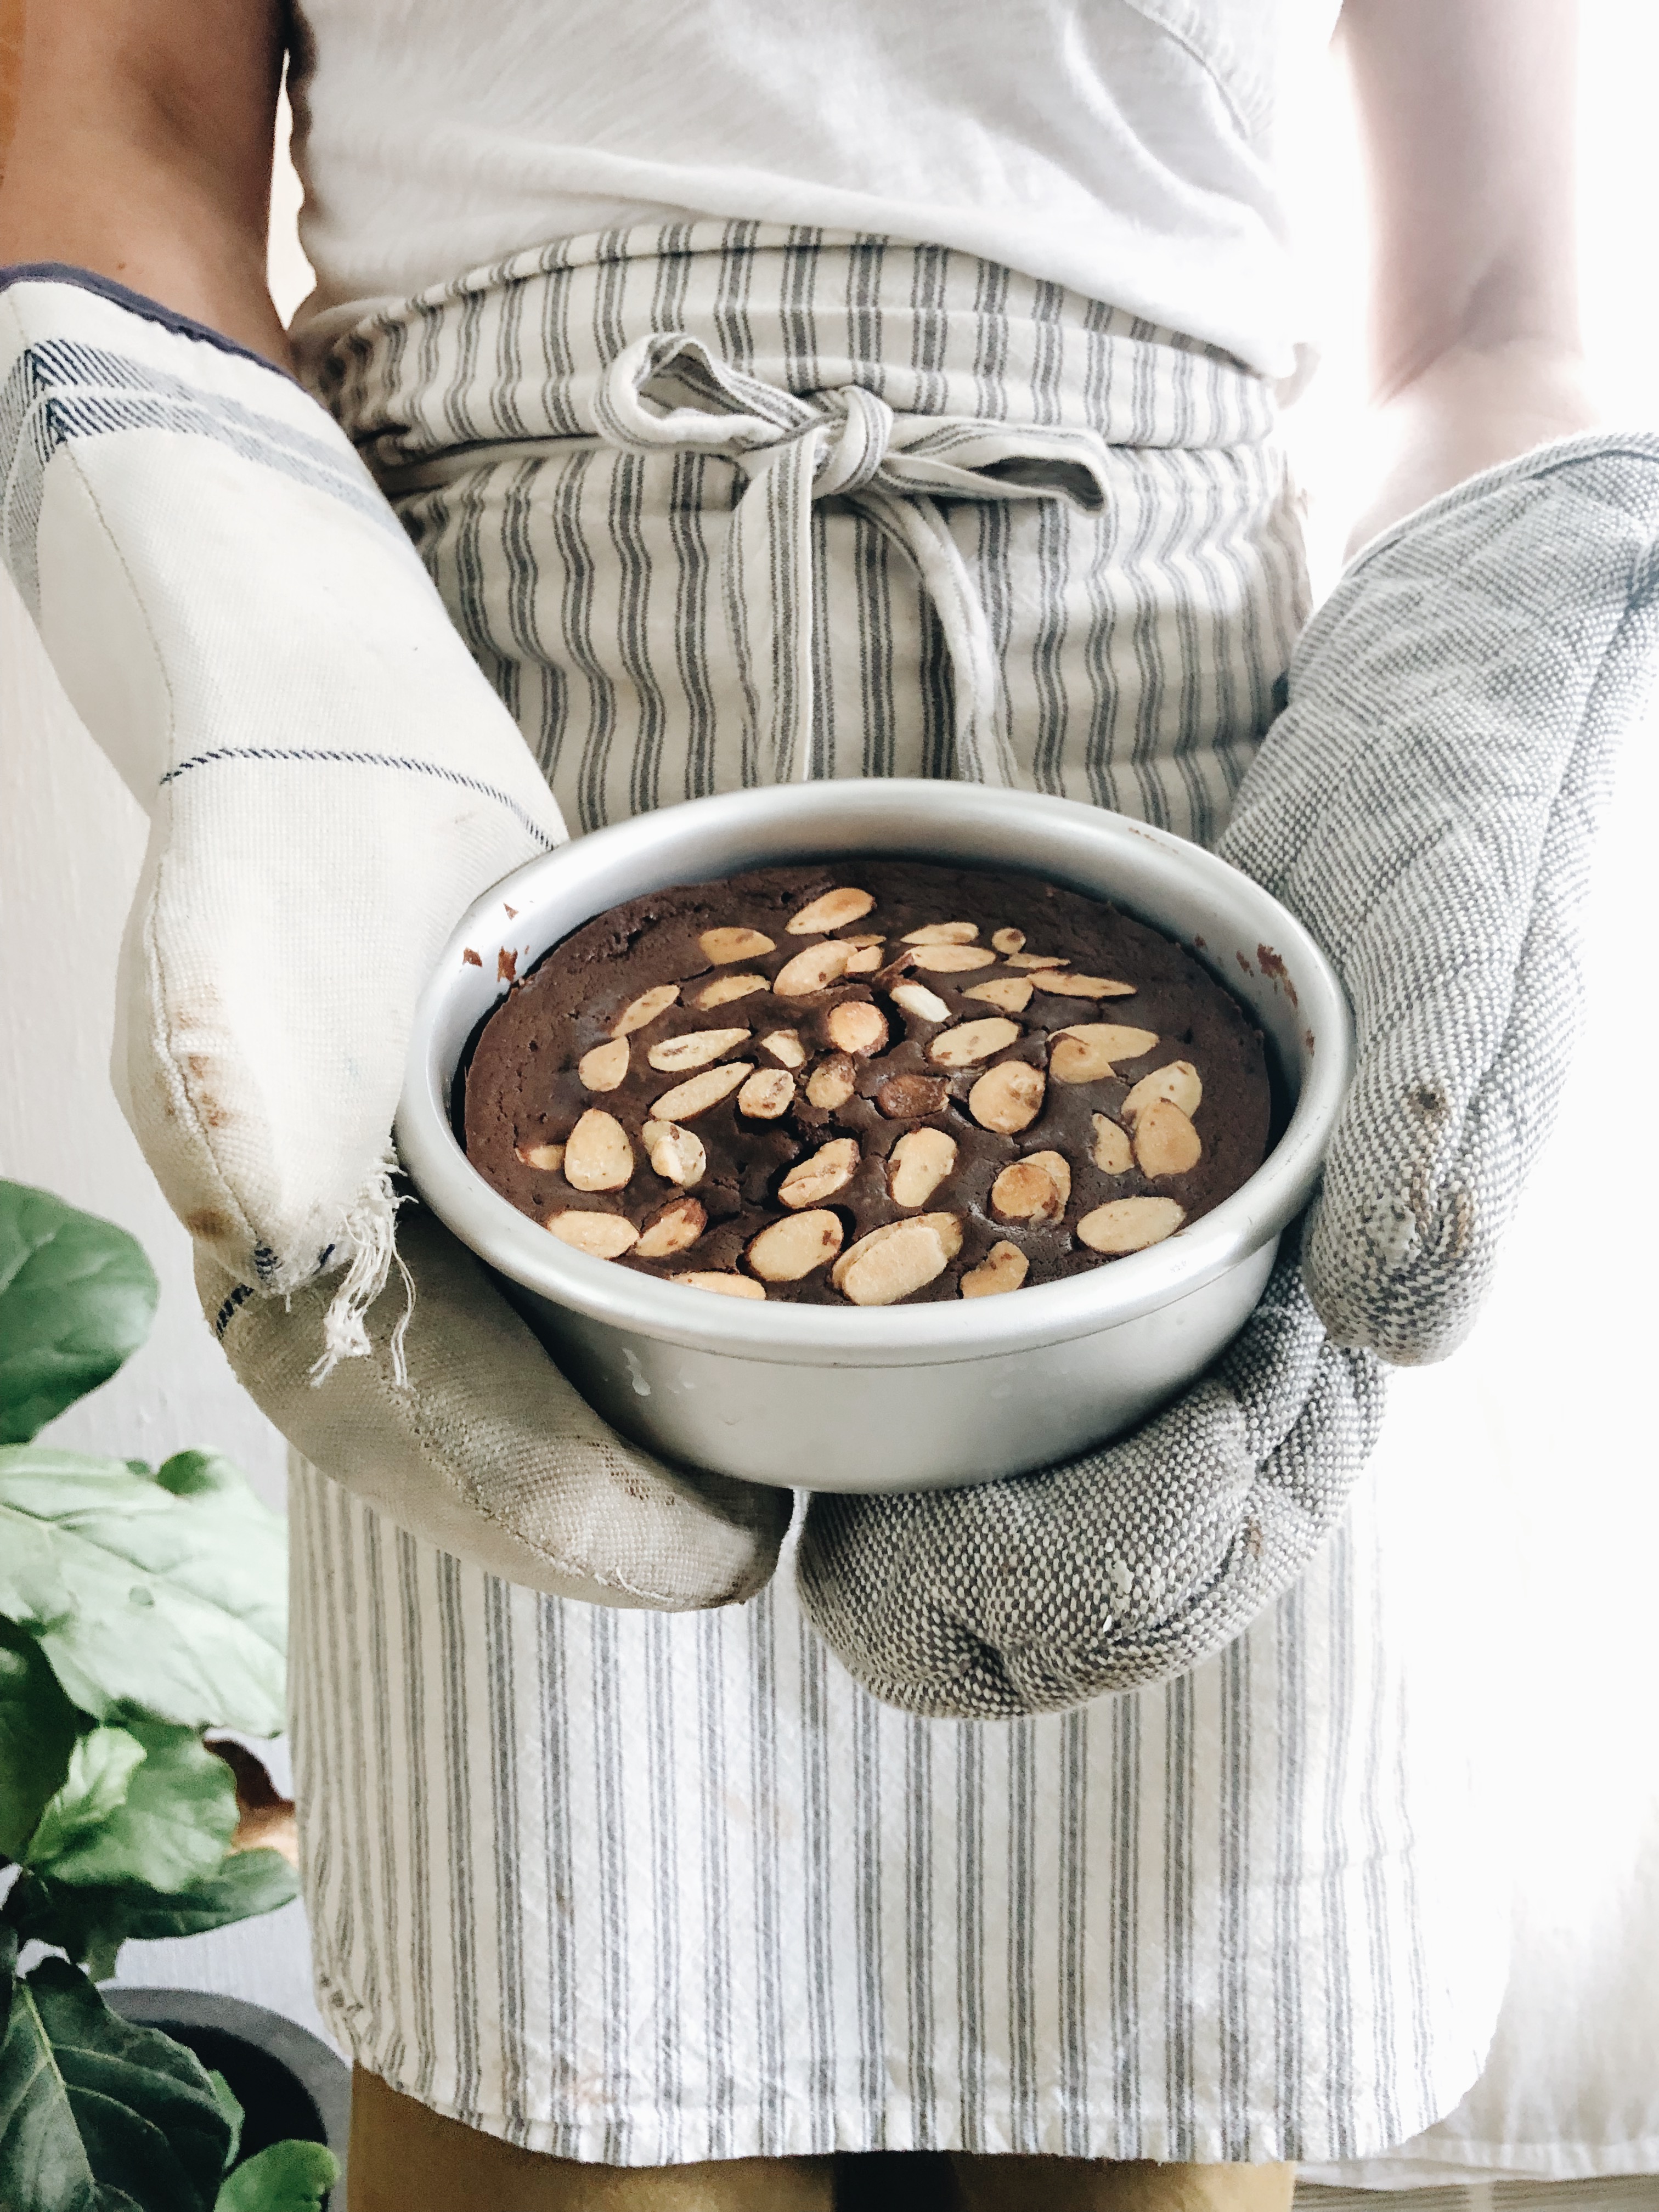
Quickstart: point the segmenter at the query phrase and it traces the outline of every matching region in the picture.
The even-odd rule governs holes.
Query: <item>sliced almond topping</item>
[[[726,965],[737,960],[759,957],[775,950],[775,941],[757,931],[744,927],[729,927],[711,928],[701,933],[698,944],[712,965]]]
[[[1006,957],[1019,952],[1025,944],[1025,933],[1015,927],[1006,927],[994,931],[991,941],[994,948]],[[1012,1249],[1016,1248],[999,1245],[995,1250]]]
[[[1181,1227],[1185,1218],[1184,1210],[1175,1200],[1146,1196],[1114,1200],[1093,1210],[1077,1224],[1076,1234],[1080,1242],[1094,1251],[1115,1255],[1133,1252],[1163,1241]]]
[[[1146,1108],[1161,1098],[1178,1107],[1189,1119],[1197,1110],[1203,1097],[1201,1080],[1191,1062],[1176,1060],[1140,1079],[1129,1092],[1121,1109],[1122,1119],[1130,1127]]]
[[[946,1264],[957,1255],[963,1238],[960,1217],[948,1212],[938,1212],[888,1224],[872,1231],[843,1253],[832,1269],[831,1282],[836,1289],[843,1288],[846,1273],[854,1263],[884,1243],[896,1237],[912,1227],[920,1226],[930,1229],[941,1243]]]
[[[933,1038],[928,1048],[928,1057],[938,1064],[951,1066],[969,1066],[1016,1042],[1022,1034],[1019,1024],[1004,1017],[989,1017],[963,1024],[945,1030]]]
[[[875,934],[848,933],[841,940],[859,949],[880,948],[887,941],[883,935]]]
[[[625,1188],[631,1176],[635,1161],[626,1131],[614,1117],[600,1109],[590,1109],[580,1116],[567,1143],[563,1167],[564,1178],[575,1188],[585,1191],[606,1191]]]
[[[1115,1060],[1138,1058],[1154,1048],[1159,1041],[1155,1032],[1111,1024],[1073,1024],[1058,1032],[1049,1059],[1049,1073],[1056,1080],[1073,1085],[1110,1079],[1115,1073]]]
[[[969,1113],[982,1127],[1005,1133],[1017,1133],[1029,1126],[1041,1110],[1046,1086],[1042,1071],[1018,1060],[1000,1063],[980,1078],[970,1091],[968,1102]]]
[[[769,979],[764,975],[740,973],[715,978],[695,994],[690,1003],[699,1010],[711,1010],[721,1005],[770,988]]]
[[[1099,1042],[1114,1061],[1137,1059],[1156,1048],[1159,1041],[1158,1035],[1146,1029],[1116,1024],[1087,1023],[1067,1024],[1057,1032],[1059,1036]]]
[[[650,1066],[659,1072],[680,1073],[706,1066],[749,1042],[750,1032],[745,1026],[697,1030],[659,1041],[649,1048],[647,1056]]]
[[[978,938],[978,925],[965,921],[952,921],[923,926],[905,933],[901,941],[910,945],[969,944]]]
[[[794,1100],[793,1077],[785,1071],[767,1069],[751,1073],[738,1094],[738,1112],[752,1119],[776,1119],[787,1112]]]
[[[915,959],[913,948],[902,947],[894,957],[875,973],[874,981],[877,988],[888,990],[911,969]]]
[[[1184,1173],[1196,1165],[1203,1150],[1200,1138],[1188,1115],[1168,1098],[1157,1098],[1141,1109],[1133,1125],[1133,1147],[1137,1166],[1150,1178]]]
[[[990,1201],[994,1212],[1002,1218],[1040,1223],[1061,1218],[1069,1200],[1071,1182],[1070,1164],[1057,1152],[1046,1151],[1012,1163],[1000,1172],[991,1188]]]
[[[701,1181],[707,1170],[707,1154],[700,1139],[694,1133],[667,1121],[648,1120],[642,1126],[641,1135],[653,1170],[664,1179],[688,1188]]]
[[[958,1149],[956,1142],[947,1133],[932,1128],[916,1128],[901,1137],[890,1157],[889,1187],[894,1202],[907,1208],[924,1205],[954,1166]]]
[[[1038,970],[1034,978],[1036,989],[1043,993],[1093,1000],[1135,994],[1136,987],[1111,979],[1054,969]]]
[[[968,988],[963,994],[967,998],[989,1003],[1012,1013],[1022,1012],[1030,1002],[1034,987],[1030,979],[1009,977],[996,979]]]
[[[702,1234],[708,1222],[704,1207],[696,1199],[688,1196],[673,1200],[650,1218],[641,1231],[635,1249],[637,1257],[657,1259],[671,1256],[690,1248]]]
[[[823,1110],[832,1111],[842,1105],[853,1096],[856,1087],[856,1079],[850,1061],[843,1054],[835,1054],[820,1062],[812,1071],[805,1085],[806,1096],[811,1103]]]
[[[773,1282],[798,1281],[836,1257],[842,1249],[844,1231],[838,1215],[826,1209],[817,1209],[798,1213],[769,1226],[752,1240],[745,1254],[750,1267],[764,1280]]]
[[[916,982],[904,981],[893,984],[889,993],[894,1002],[904,1011],[921,1019],[934,1022],[944,1022],[950,1018],[950,1009],[946,1003],[926,986]]]
[[[1006,956],[1006,965],[1023,969],[1036,969],[1067,967],[1071,964],[1066,957],[1030,953],[1020,951]]]
[[[850,1302],[860,1306],[880,1306],[900,1301],[938,1278],[949,1262],[944,1243],[925,1216],[891,1226],[891,1233],[874,1243],[867,1239],[841,1277],[839,1287]]]
[[[937,943],[922,945],[913,949],[914,963],[918,969],[933,973],[951,973],[972,969],[994,964],[998,957],[991,948],[963,944]]]
[[[1018,1289],[1024,1281],[1030,1265],[1026,1256],[1017,1246],[1005,1240],[994,1244],[980,1266],[964,1273],[960,1280],[960,1292],[964,1298],[978,1297]]]
[[[593,1048],[582,1056],[578,1065],[579,1078],[586,1088],[592,1091],[607,1092],[618,1087],[626,1077],[629,1060],[629,1048],[626,1037],[621,1037]]]
[[[705,1111],[727,1096],[753,1072],[752,1063],[737,1062],[708,1068],[666,1092],[653,1102],[653,1116],[662,1121],[685,1121]]]
[[[544,1225],[557,1238],[577,1249],[600,1259],[614,1260],[633,1248],[638,1236],[632,1224],[621,1215],[592,1211],[568,1210],[549,1216]]]
[[[807,996],[823,989],[843,975],[854,952],[843,941],[832,939],[803,950],[788,960],[773,980],[772,989],[776,995],[787,998]]]
[[[791,1069],[798,1069],[805,1065],[808,1055],[797,1030],[791,1029],[773,1031],[760,1040],[761,1048],[768,1052],[782,1065]]]
[[[622,1038],[647,1025],[678,999],[680,987],[676,983],[665,983],[648,989],[631,1001],[613,1023],[611,1033],[613,1038]]]
[[[918,1119],[942,1111],[949,1094],[947,1079],[906,1073],[884,1079],[874,1096],[880,1112],[889,1119]]]
[[[785,926],[789,934],[811,934],[830,932],[864,917],[876,905],[873,896],[864,890],[847,886],[828,891],[797,912]]]
[[[849,1054],[872,1054],[884,1047],[889,1035],[887,1021],[878,1007],[866,1000],[848,1000],[834,1006],[825,1019],[830,1038],[839,1049]]]
[[[516,1157],[522,1163],[538,1170],[550,1172],[557,1171],[562,1166],[566,1147],[562,1144],[540,1144],[526,1147],[515,1148]]]
[[[885,956],[882,945],[878,943],[856,949],[849,957],[844,972],[848,976],[875,974],[882,968]],[[849,939],[842,942],[853,942]]]
[[[1122,1127],[1105,1115],[1096,1113],[1093,1116],[1093,1139],[1091,1154],[1095,1165],[1106,1174],[1115,1176],[1127,1172],[1133,1163],[1129,1135]]]
[[[764,1300],[764,1286],[751,1279],[732,1273],[716,1271],[690,1271],[675,1274],[670,1280],[703,1291],[726,1296],[753,1300]]]
[[[779,1186],[780,1202],[793,1209],[818,1205],[847,1186],[859,1166],[860,1156],[858,1140],[850,1138],[831,1140],[810,1157],[793,1165]]]

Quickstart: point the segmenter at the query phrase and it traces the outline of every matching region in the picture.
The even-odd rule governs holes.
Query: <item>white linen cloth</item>
[[[1441,1669],[1425,1683],[1397,1622],[1412,1607],[1413,1547],[1385,1543],[1373,1486],[1295,1589],[1218,1659],[1166,1686],[1054,1717],[988,1727],[907,1718],[861,1693],[805,1629],[785,1571],[755,1604],[695,1618],[642,1618],[537,1598],[418,1543],[301,1467],[295,1473],[295,1723],[322,2004],[359,2061],[440,2109],[542,2150],[623,2163],[907,2145],[1192,2159],[1360,2155],[1427,2125],[1474,2079],[1496,2006],[1500,1908],[1480,1864],[1486,1829]],[[322,381],[392,494],[465,636],[508,702],[561,801],[580,824],[799,764],[799,744],[754,756],[716,584],[747,471],[709,452],[618,450],[592,426],[605,367],[653,330],[690,333],[736,374],[796,395],[871,390],[897,413],[1093,429],[1110,493],[1097,514],[1056,499],[954,501],[940,512],[987,618],[1010,776],[1212,836],[1264,726],[1304,600],[1297,511],[1262,383],[1212,352],[1051,287],[935,250],[777,235],[733,224],[564,245],[365,319],[328,356]],[[908,553],[854,500],[813,504],[811,758],[816,773],[948,773],[962,758],[945,639]]]

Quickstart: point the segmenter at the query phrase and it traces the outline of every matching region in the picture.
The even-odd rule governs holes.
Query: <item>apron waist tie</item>
[[[956,776],[1003,787],[1015,780],[991,630],[983,604],[939,503],[945,499],[1011,501],[1060,496],[1087,513],[1100,513],[1109,497],[1106,445],[1093,431],[896,412],[878,393],[853,384],[802,396],[732,369],[689,334],[661,331],[636,339],[606,364],[592,403],[602,441],[627,451],[700,450],[734,459],[748,474],[722,556],[722,596],[745,700],[745,757],[762,781],[769,758],[773,781],[811,778],[813,712],[811,503],[819,498],[846,497],[910,558],[938,616],[952,664]]]

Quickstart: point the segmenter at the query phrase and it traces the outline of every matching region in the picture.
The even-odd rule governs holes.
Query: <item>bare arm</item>
[[[288,343],[266,289],[265,264],[274,115],[286,34],[283,0],[0,0],[0,62],[9,50],[20,58],[14,76],[15,124],[7,146],[3,71],[0,70],[0,262],[64,261],[121,282],[286,365]]]
[[[1578,327],[1574,182],[1576,0],[1346,0],[1340,28],[1352,73],[1368,162],[1375,231],[1370,356],[1384,472],[1380,490],[1353,533],[1353,546],[1469,474],[1595,422]]]

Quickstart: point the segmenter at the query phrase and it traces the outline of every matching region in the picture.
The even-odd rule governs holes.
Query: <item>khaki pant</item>
[[[1295,2186],[1292,2167],[1101,2163],[1066,2159],[930,2154],[742,2160],[668,2167],[629,2168],[581,2164],[526,2152],[443,2117],[360,2069],[354,2077],[349,2180],[350,2212],[1290,2212]]]

